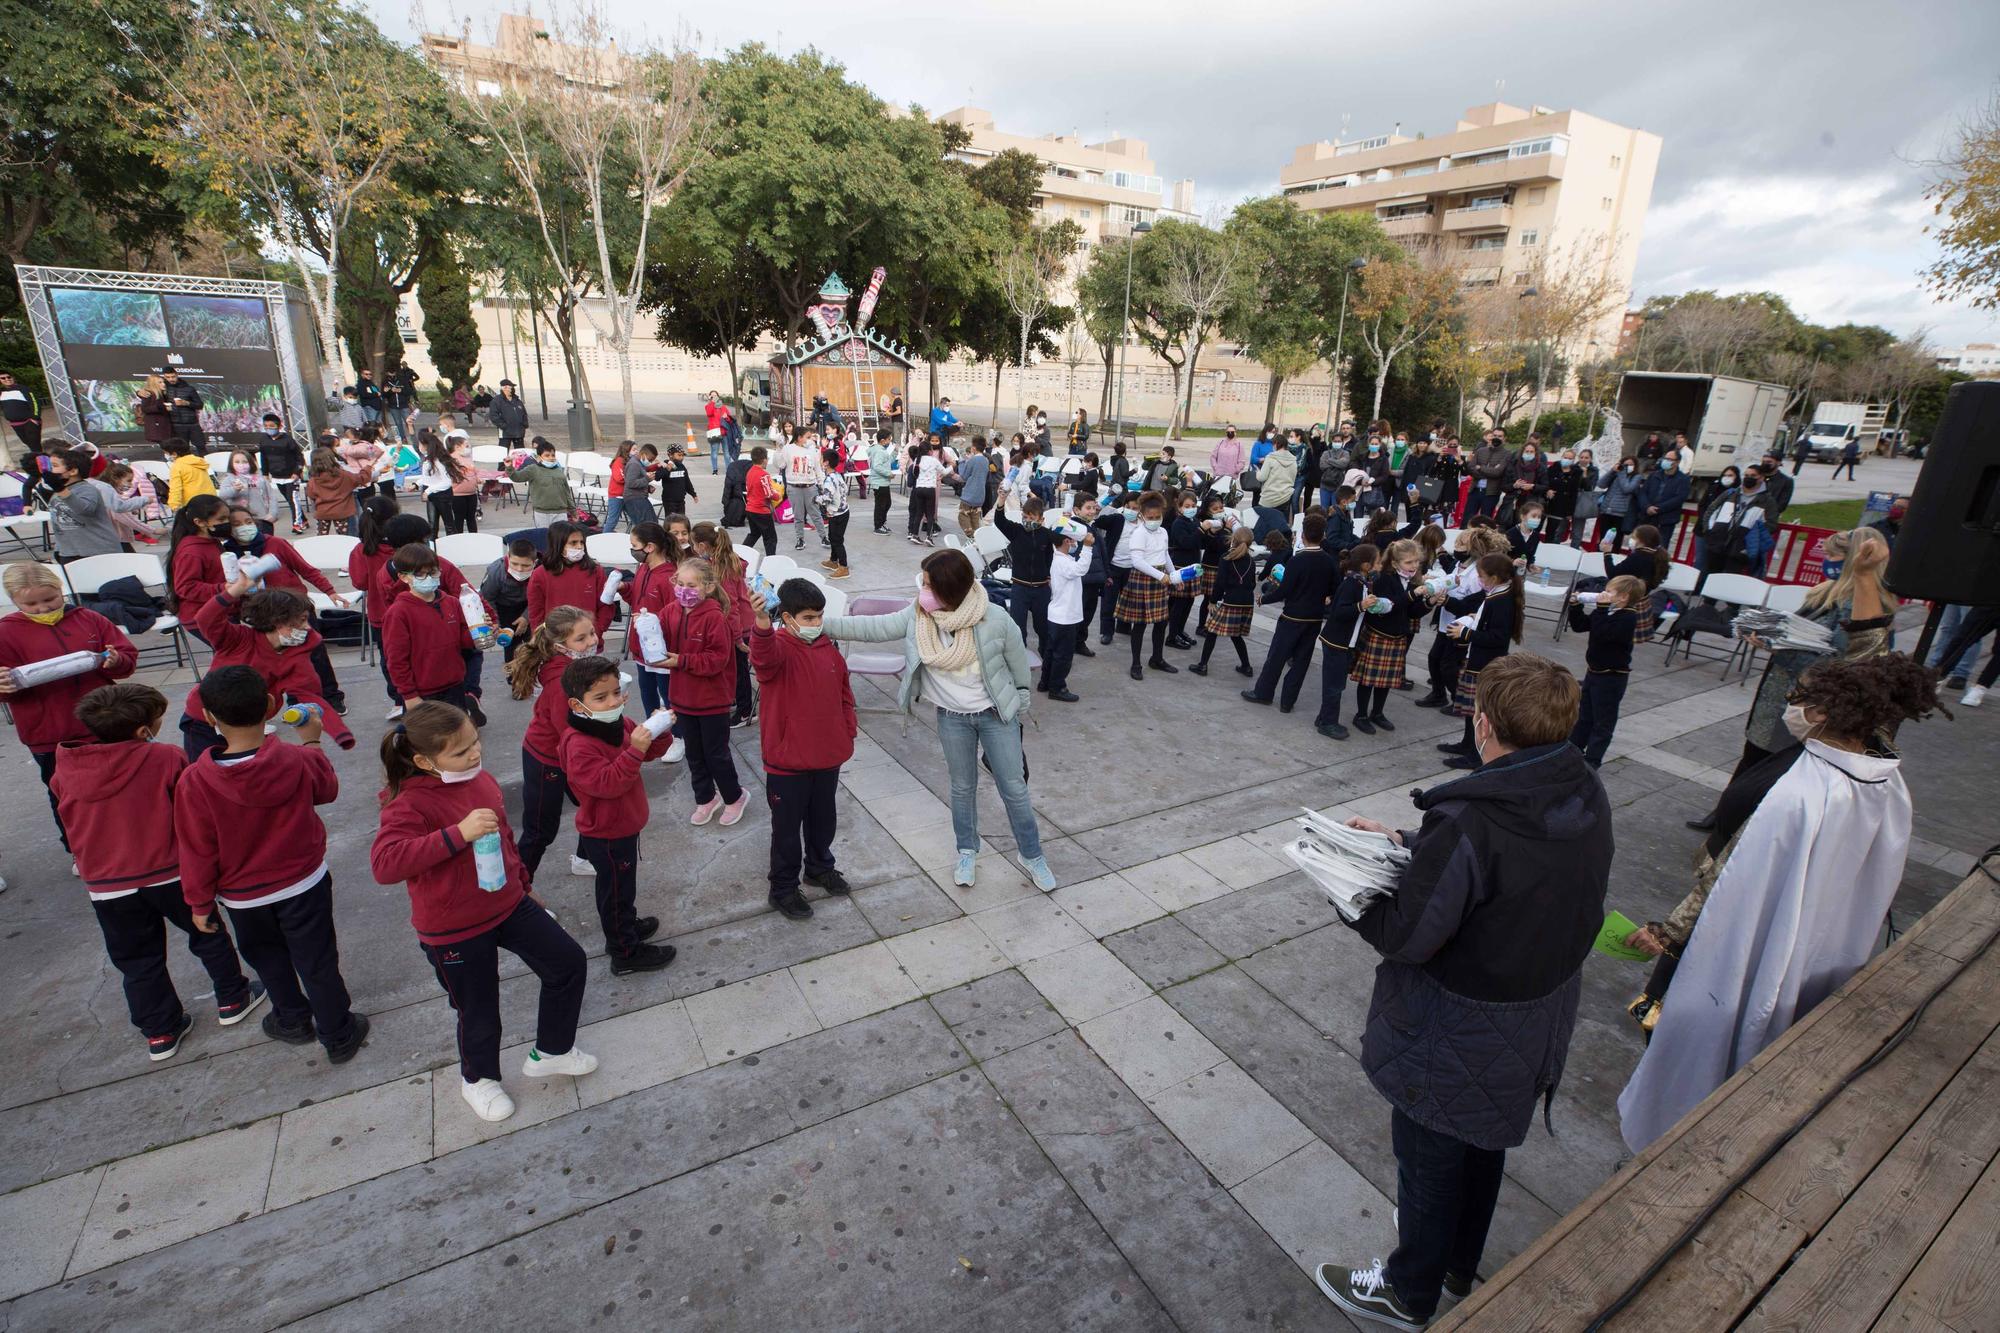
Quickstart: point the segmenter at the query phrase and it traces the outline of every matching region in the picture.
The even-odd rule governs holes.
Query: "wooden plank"
[[[1920,1309],[1908,1301],[1900,1300],[1873,1325],[1874,1333],[1973,1333],[1972,1330],[1954,1330],[1931,1314]]]
[[[1702,1333],[1724,1327],[1763,1290],[1772,1274],[1794,1255],[1805,1239],[1804,1233],[1755,1200],[1737,1191],[1702,1231],[1649,1283],[1641,1296],[1607,1326],[1622,1333]]]
[[[1480,1330],[1567,1327],[1586,1322],[1625,1287],[1732,1176],[1794,1122],[1832,1085],[1876,1051],[1956,963],[1941,953],[1911,945],[1915,931],[1868,964],[1827,1002],[1818,1007],[1455,1310],[1439,1327],[1456,1329],[1477,1319]],[[1965,882],[1929,914],[1941,923],[1979,910],[1970,900],[1987,891],[1983,875]]]
[[[1982,1170],[2000,1151],[2000,1117],[1992,1109],[2000,1092],[2000,1036],[1989,1039],[1875,1171],[1871,1173],[1739,1326],[1757,1333],[1777,1333],[1781,1330],[1850,1328],[1871,1320],[1886,1308],[1979,1179]]]
[[[1899,1307],[1927,1313],[1947,1327],[1962,1333],[2000,1329],[2000,1230],[2000,1159],[1989,1163],[1984,1174],[1897,1294]],[[1897,1313],[1897,1319],[1909,1320],[1909,1313]]]
[[[1908,942],[1962,961],[1970,957],[2000,929],[2000,884],[1976,868],[1950,895],[1922,917],[1898,942]]]

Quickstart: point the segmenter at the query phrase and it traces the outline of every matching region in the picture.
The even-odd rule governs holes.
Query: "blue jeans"
[[[724,454],[726,432],[709,438],[708,442],[711,465],[711,475],[716,475],[721,468]]]
[[[644,714],[650,716],[661,707],[667,706],[668,696],[668,676],[637,666],[639,688]]]
[[[1261,543],[1272,532],[1289,532],[1289,518],[1282,510],[1257,505],[1253,507],[1256,518],[1253,533],[1256,540]]]
[[[1934,641],[1935,645],[1926,664],[1940,671],[1940,676],[1947,679],[1971,679],[1977,667],[1981,649],[1980,641],[1975,640],[1947,670],[1941,660],[1943,653],[1972,609],[1959,603],[1945,607]]]
[[[625,503],[623,496],[608,498],[606,516],[603,531],[607,533],[615,532],[622,517]]]
[[[979,754],[983,750],[1008,817],[1021,859],[1032,860],[1042,855],[1037,819],[1030,803],[1022,743],[1022,722],[1001,720],[993,708],[974,715],[937,709],[938,730],[950,773],[950,800],[956,845],[962,852],[978,848],[977,801]]]

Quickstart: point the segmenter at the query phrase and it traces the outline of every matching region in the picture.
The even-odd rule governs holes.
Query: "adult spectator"
[[[368,424],[380,424],[383,407],[383,395],[369,368],[362,368],[359,372],[357,382],[354,386],[357,401],[362,408]]]
[[[399,442],[408,443],[409,412],[415,400],[414,383],[406,384],[403,377],[408,368],[400,367],[392,372],[380,391],[383,415]]]
[[[1624,533],[1637,524],[1632,514],[1640,506],[1640,494],[1644,483],[1636,457],[1625,457],[1607,474],[1598,504],[1598,518],[1595,536],[1600,549],[1616,551]]]
[[[63,442],[53,440],[46,471],[47,484],[53,493],[48,505],[58,562],[65,563],[88,556],[131,550],[113,515],[141,511],[151,501],[151,493],[144,491],[131,497],[120,496],[111,486],[90,476],[93,457],[79,448],[53,447]]]
[[[1467,498],[1464,519],[1469,524],[1474,517],[1495,515],[1500,497],[1513,459],[1505,444],[1503,433],[1496,428],[1487,433],[1484,441],[1473,453],[1469,470],[1473,484]]]
[[[845,433],[845,422],[837,408],[823,395],[814,395],[805,431],[815,438],[804,442],[814,447],[816,453],[822,439],[830,438],[825,434],[830,426],[832,432],[831,439],[838,439]]]
[[[970,541],[980,525],[981,517],[987,506],[987,497],[991,479],[991,460],[985,449],[984,441],[976,437],[958,463],[959,496],[958,523],[966,538]]]
[[[1899,538],[1901,525],[1907,513],[1908,505],[1908,498],[1899,497],[1893,501],[1884,517],[1868,525],[1870,529],[1880,533],[1888,544],[1892,553],[1896,542]]]
[[[1666,447],[1662,441],[1658,432],[1650,432],[1635,453],[1643,469],[1649,472],[1655,470],[1665,455]]]
[[[176,367],[169,365],[162,371],[161,380],[172,436],[185,440],[198,454],[205,449],[206,439],[200,417],[203,401],[195,387],[190,383],[182,380]]]
[[[891,440],[899,439],[903,436],[906,408],[901,387],[892,389],[880,399],[880,408],[884,426],[891,431]]]
[[[1856,471],[1861,454],[1858,438],[1850,438],[1843,445],[1840,456],[1833,469],[1832,478],[1837,480],[1843,467],[1847,469],[1850,481],[1857,480]]]
[[[1464,1295],[1479,1264],[1502,1180],[1506,1150],[1525,1141],[1538,1102],[1546,1106],[1559,1084],[1579,1005],[1581,968],[1601,926],[1613,848],[1611,809],[1603,786],[1568,737],[1579,713],[1579,685],[1567,670],[1538,656],[1514,653],[1482,669],[1472,726],[1482,768],[1416,796],[1422,827],[1402,833],[1358,817],[1349,826],[1385,834],[1412,852],[1395,893],[1373,902],[1352,926],[1380,955],[1362,1048],[1363,1071],[1392,1108],[1392,1139],[1398,1171],[1398,1245],[1367,1269],[1319,1265],[1314,1274],[1321,1289],[1348,1313],[1411,1330],[1425,1327],[1446,1288]]]
[[[724,476],[722,500],[722,527],[736,527],[746,525],[747,479],[753,465],[751,457],[738,457],[729,464]]]
[[[1794,477],[1798,476],[1812,455],[1812,447],[1807,432],[1802,426],[1791,450],[1792,463],[1791,474]]]
[[[1654,1006],[1652,1040],[1618,1101],[1624,1141],[1634,1153],[1643,1149],[1854,974],[1870,958],[1906,866],[1912,805],[1888,737],[1900,723],[1925,717],[1936,706],[1934,674],[1904,656],[1890,655],[1863,661],[1822,663],[1800,678],[1784,713],[1789,744],[1731,779],[1697,867],[1696,887],[1664,923],[1648,924],[1627,939],[1635,947],[1679,960],[1647,986]]]
[[[170,415],[166,405],[164,381],[159,374],[149,374],[135,400],[135,409],[146,443],[162,447],[173,434]]]
[[[1973,637],[1956,656],[1947,658],[1945,654],[1961,627],[1978,615],[1974,608],[1964,604],[1951,604],[1946,607],[1937,627],[1934,647],[1926,664],[1939,672],[1947,688],[1965,689],[1977,667],[1981,651],[1978,639]]]
[[[1509,501],[1508,509],[1516,508],[1530,499],[1541,500],[1546,510],[1546,497],[1548,464],[1538,435],[1530,434],[1513,460],[1506,476],[1505,492]],[[1504,509],[1501,515],[1503,523],[1507,521],[1507,514]]]
[[[1256,516],[1254,535],[1260,543],[1269,532],[1288,530],[1289,517],[1286,511],[1292,496],[1297,475],[1298,462],[1289,450],[1274,447],[1267,450],[1261,464],[1256,465],[1257,498],[1255,506]]]
[[[1217,479],[1227,479],[1233,482],[1238,481],[1247,465],[1247,457],[1242,441],[1238,438],[1234,425],[1226,426],[1223,438],[1213,447],[1210,457],[1210,472]]]
[[[930,411],[928,419],[928,430],[931,435],[942,437],[959,429],[959,422],[951,408],[952,400],[947,396],[939,398]]]
[[[834,639],[855,642],[902,642],[905,662],[898,707],[908,713],[918,699],[933,706],[949,773],[950,803],[957,853],[953,885],[973,887],[979,842],[977,793],[982,754],[1005,808],[1022,867],[1044,893],[1055,889],[1056,880],[1042,852],[1038,823],[1030,801],[1021,733],[1032,695],[1033,680],[1021,631],[1005,609],[991,603],[963,552],[938,549],[921,562],[917,601],[897,612],[882,616],[825,618],[825,632]]]
[[[299,499],[300,478],[305,469],[304,449],[293,436],[283,428],[282,418],[276,413],[266,412],[262,418],[262,434],[258,442],[259,471],[274,484],[290,513],[291,531],[301,535],[305,530]]]
[[[1079,406],[1074,411],[1067,432],[1067,452],[1069,456],[1080,456],[1085,453],[1091,436],[1091,431],[1086,410]]]
[[[0,414],[31,455],[40,452],[41,432],[41,408],[37,397],[9,371],[0,371]]]
[[[516,395],[514,382],[504,378],[500,383],[498,396],[489,403],[488,416],[498,431],[500,446],[509,452],[521,449],[528,430],[528,415],[525,402]]]
[[[1402,504],[1405,521],[1413,523],[1420,521],[1424,513],[1435,508],[1434,499],[1427,500],[1423,495],[1424,483],[1430,479],[1435,460],[1427,440],[1420,438],[1413,442],[1404,457],[1397,479],[1399,483],[1397,499]],[[1432,495],[1437,493],[1433,486]]]
[[[1775,519],[1781,519],[1784,512],[1790,508],[1796,484],[1790,475],[1784,473],[1782,456],[1776,449],[1766,449],[1759,464],[1759,470],[1770,493],[1776,510]]]
[[[1743,468],[1736,485],[1719,487],[1703,508],[1699,520],[1699,533],[1703,546],[1701,565],[1704,574],[1724,572],[1760,574],[1773,546],[1778,510],[1758,467]]]
[[[721,402],[718,392],[711,390],[706,393],[703,406],[706,422],[705,432],[711,463],[711,475],[716,475],[721,469],[725,454],[730,462],[735,461],[740,433],[736,431],[735,417],[728,406]]]
[[[1662,535],[1662,548],[1671,551],[1675,532],[1691,488],[1690,479],[1680,470],[1679,459],[1672,457],[1661,457],[1657,467],[1646,475],[1640,488],[1636,518],[1659,529]]]

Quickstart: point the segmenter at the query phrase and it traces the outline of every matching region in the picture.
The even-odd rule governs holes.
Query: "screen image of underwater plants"
[[[80,289],[52,288],[50,296],[63,342],[78,344],[165,347],[170,343],[159,297],[153,294]]]
[[[208,434],[254,434],[262,430],[261,418],[267,412],[274,412],[283,417],[285,413],[282,389],[276,384],[202,383],[196,385],[203,400],[200,417],[202,428]]]
[[[136,397],[143,387],[143,380],[73,378],[71,382],[84,431],[88,434],[115,432],[136,432],[143,429],[136,407]]]
[[[255,298],[178,295],[166,295],[163,300],[172,345],[185,348],[220,349],[260,349],[272,346],[265,302]]]

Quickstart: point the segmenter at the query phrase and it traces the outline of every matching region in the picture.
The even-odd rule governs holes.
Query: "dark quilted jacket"
[[[1378,1091],[1419,1124],[1483,1149],[1517,1147],[1526,1136],[1538,1100],[1546,1105],[1560,1079],[1578,1008],[1581,966],[1601,926],[1613,846],[1610,811],[1604,788],[1577,750],[1565,743],[1516,752],[1473,774],[1415,796],[1425,818],[1420,830],[1402,835],[1414,854],[1396,895],[1378,901],[1354,926],[1381,954],[1363,1042],[1363,1067]]]

